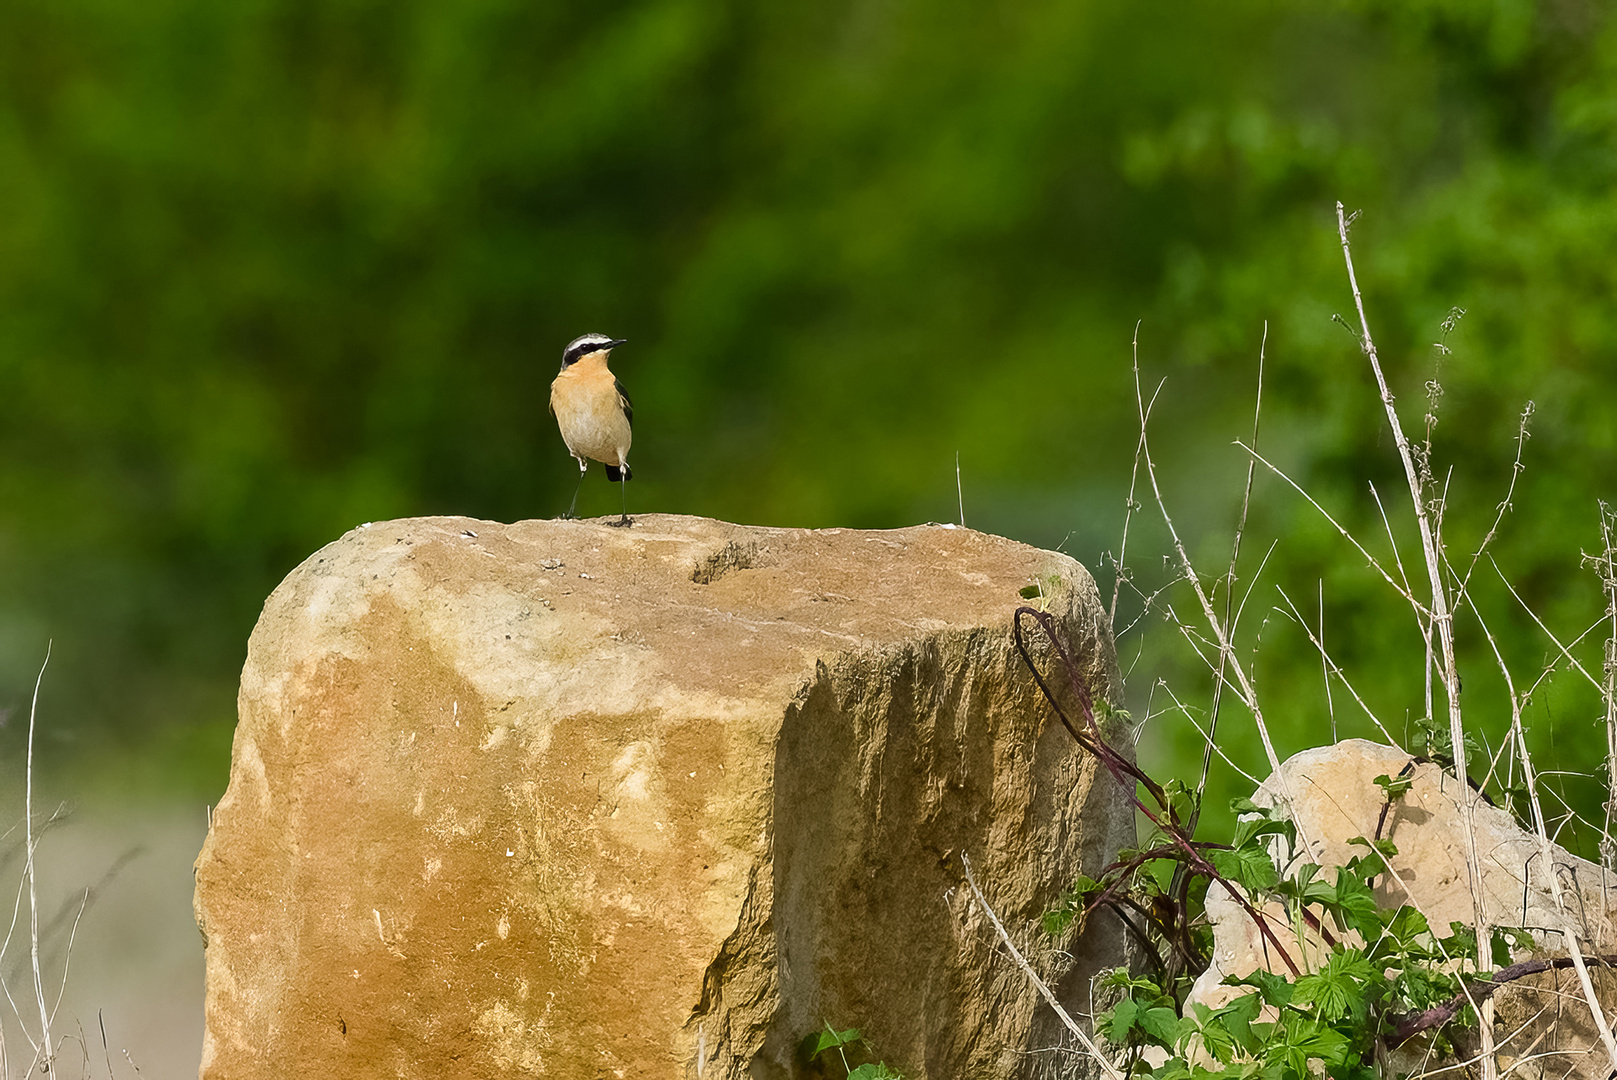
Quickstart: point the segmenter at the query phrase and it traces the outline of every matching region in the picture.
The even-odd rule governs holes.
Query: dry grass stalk
[[[1205,738],[1204,757],[1187,830],[1192,836],[1196,830],[1209,777],[1222,697],[1227,654],[1220,649],[1218,665],[1214,676],[1212,704]],[[1232,543],[1230,560],[1225,579],[1223,622],[1231,631],[1232,638],[1238,613],[1232,612],[1237,568],[1243,536],[1248,519],[1255,469],[1255,464],[1249,460],[1243,495],[1243,500]],[[1259,352],[1252,435],[1253,446],[1257,444],[1261,416],[1263,373],[1269,324],[1265,321]],[[1142,423],[1142,442],[1144,438],[1144,427]]]
[[[1206,623],[1213,634],[1220,659],[1215,670],[1222,685],[1230,685],[1229,676],[1221,673],[1227,668],[1235,680],[1233,688],[1253,718],[1272,771],[1279,774],[1280,764],[1254,688],[1245,669],[1236,655],[1229,628],[1219,618],[1198,576],[1168,511],[1160,489],[1145,432],[1148,416],[1140,386],[1138,360],[1136,351],[1134,370],[1137,405],[1141,428],[1140,452],[1154,496],[1171,541],[1182,575],[1191,585]]]
[[[28,1071],[37,1063],[48,1073],[52,1068],[53,1054],[50,1027],[51,1018],[46,1004],[39,950],[37,887],[32,807],[33,779],[33,749],[36,727],[38,696],[50,654],[50,646],[36,682],[30,714],[25,773],[25,872],[28,885],[30,912],[31,969],[40,1022],[40,1041],[34,1045],[35,1057]]]
[[[1363,712],[1382,734],[1389,744],[1396,745],[1397,741],[1370,708],[1336,662],[1327,652],[1322,641],[1313,631],[1284,590],[1277,585],[1277,590],[1287,606],[1290,615],[1302,629],[1321,656],[1321,662],[1327,674],[1327,687],[1329,683],[1329,676],[1334,675],[1348,691]]]
[[[1127,550],[1132,514],[1139,506],[1136,497],[1140,463],[1145,447],[1145,426],[1143,422],[1132,467],[1130,487],[1125,506],[1125,513],[1119,550],[1113,561],[1114,569],[1114,588],[1109,610],[1109,621],[1115,628],[1119,600],[1123,585],[1132,581],[1126,566]],[[1160,382],[1149,403],[1143,406],[1142,411],[1147,418],[1163,386]],[[1134,330],[1133,346],[1136,365],[1136,382],[1138,375],[1137,361],[1139,321]],[[1151,605],[1148,599],[1144,610],[1149,610]]]
[[[4,976],[0,976],[0,990],[31,1050],[31,1060],[19,1075],[28,1076],[36,1070],[52,1075],[60,1073],[59,1044],[52,1032],[64,997],[76,934],[94,891],[85,888],[75,913],[69,900],[50,924],[41,929],[38,906],[38,865],[35,854],[44,832],[64,819],[66,812],[65,803],[42,822],[37,822],[33,810],[34,776],[34,743],[37,730],[38,699],[50,658],[49,647],[33,692],[26,746],[22,853],[24,857],[23,872],[19,880],[10,923],[0,946],[0,961],[4,958],[18,932],[23,898],[26,892],[29,908],[28,929],[29,947],[28,968],[38,1020],[38,1032],[33,1031]],[[41,949],[42,936],[51,936],[71,913],[61,975],[54,1001],[48,1003]],[[0,1026],[0,1080],[8,1080],[12,1076],[9,1049]],[[61,1044],[74,1040],[72,1035],[63,1035]],[[83,1051],[85,1045],[81,1032],[78,1040]]]
[[[1049,987],[1016,948],[1003,924],[987,902],[976,881],[967,855],[962,851],[961,858],[967,882],[978,904],[994,928],[1000,940],[1016,964],[1034,985],[1062,1022],[1094,1060],[1107,1080],[1126,1080],[1124,1074],[1108,1059],[1091,1038],[1064,1008]]]

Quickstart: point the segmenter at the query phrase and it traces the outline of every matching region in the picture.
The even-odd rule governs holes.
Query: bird
[[[631,444],[633,409],[628,393],[607,367],[611,350],[627,341],[596,333],[579,336],[565,347],[561,368],[551,387],[550,406],[570,455],[577,459],[580,469],[579,485],[564,518],[574,518],[578,496],[590,459],[604,463],[608,481],[624,483],[633,477],[626,459]],[[626,492],[624,488],[622,517],[613,526],[628,526],[633,524],[626,511]]]

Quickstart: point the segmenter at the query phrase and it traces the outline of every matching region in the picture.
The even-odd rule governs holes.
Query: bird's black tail
[[[622,482],[632,479],[632,471],[626,463],[621,466],[616,466],[609,464],[604,465],[607,477],[610,482]]]

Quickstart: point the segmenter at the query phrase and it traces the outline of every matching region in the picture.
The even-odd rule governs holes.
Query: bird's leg
[[[626,507],[626,492],[628,479],[626,474],[620,472],[620,484],[622,500],[622,515],[619,521],[611,524],[617,527],[627,527],[632,525],[632,521],[627,514]],[[624,468],[620,458],[620,469]]]
[[[565,520],[576,518],[576,504],[587,469],[587,461],[582,458],[577,458],[580,465],[580,477],[571,502],[568,509],[561,517]]]

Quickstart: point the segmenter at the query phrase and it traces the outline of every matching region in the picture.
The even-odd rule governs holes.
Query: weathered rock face
[[[230,783],[197,866],[197,915],[208,944],[204,1077],[789,1077],[801,1074],[795,1045],[824,1022],[860,1027],[884,1059],[914,1078],[1036,1076],[1054,1024],[1022,976],[1000,957],[962,888],[957,852],[969,852],[993,904],[1011,926],[1028,925],[1080,871],[1095,872],[1133,829],[1118,790],[1051,720],[1014,651],[1008,627],[1022,588],[1036,583],[1102,695],[1116,683],[1108,627],[1091,579],[1072,559],[973,532],[934,526],[884,532],[747,528],[687,517],[646,515],[624,531],[597,522],[419,519],[362,526],[307,560],[271,595],[248,647]],[[1077,943],[1078,962],[1032,940],[1034,963],[1071,988],[1121,946],[1115,938]]]

